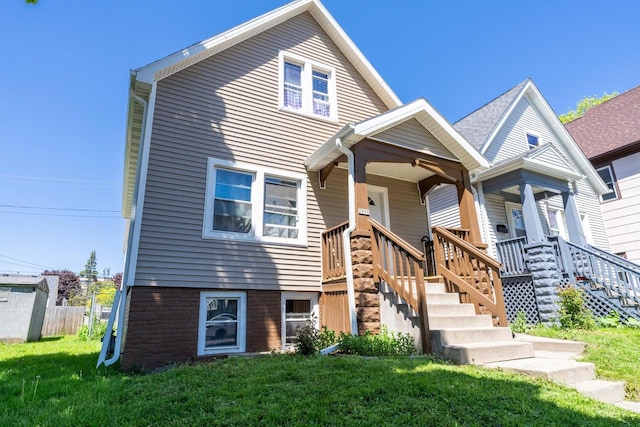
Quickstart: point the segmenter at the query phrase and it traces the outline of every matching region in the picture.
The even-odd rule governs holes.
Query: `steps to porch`
[[[624,401],[625,393],[624,382],[599,380],[595,378],[595,366],[591,363],[577,361],[586,346],[579,342],[520,335],[514,336],[508,327],[494,327],[490,316],[476,315],[473,304],[460,304],[458,295],[445,292],[444,284],[426,284],[430,327],[434,354],[445,359],[462,364],[474,364],[546,379],[572,387],[587,396],[606,403],[611,403],[629,410],[640,412],[640,403]]]

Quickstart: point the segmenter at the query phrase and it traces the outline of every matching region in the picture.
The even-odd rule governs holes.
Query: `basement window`
[[[198,340],[198,355],[203,355],[225,353],[244,352],[246,345],[246,294],[242,292],[201,292]]]
[[[282,293],[282,343],[283,349],[292,348],[297,342],[297,333],[298,329],[304,326],[309,322],[315,322],[314,316],[318,313],[318,299],[317,294],[313,293],[296,292]]]

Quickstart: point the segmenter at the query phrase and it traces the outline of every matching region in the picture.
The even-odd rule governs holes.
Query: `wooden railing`
[[[383,280],[392,289],[419,315],[422,338],[423,353],[431,353],[431,339],[428,321],[426,291],[423,268],[424,262],[424,255],[408,244],[402,239],[376,221],[370,219],[373,234],[372,243],[373,273],[375,281]]]
[[[525,261],[525,249],[524,247],[527,241],[526,237],[519,237],[496,242],[496,247],[498,258],[502,264],[501,277],[526,275],[529,271]]]
[[[499,272],[502,265],[482,251],[442,227],[434,227],[433,232],[438,273],[445,279],[449,291],[457,292],[468,295],[469,301],[475,304],[477,313],[481,313],[480,306],[485,307],[497,320],[498,325],[507,326],[507,320],[501,281]]]
[[[345,222],[329,229],[322,233],[322,248],[323,282],[334,280],[342,279],[346,277],[345,261],[343,239],[343,233],[348,227],[348,222]]]

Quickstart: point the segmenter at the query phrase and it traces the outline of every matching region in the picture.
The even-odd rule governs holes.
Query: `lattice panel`
[[[505,302],[508,321],[512,322],[516,319],[517,313],[521,311],[525,313],[528,324],[539,324],[539,316],[532,276],[528,275],[526,276],[520,276],[505,278],[502,279],[502,283]]]

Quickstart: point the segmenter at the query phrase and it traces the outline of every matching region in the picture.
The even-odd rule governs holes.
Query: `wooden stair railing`
[[[348,227],[348,221],[327,230],[322,233],[322,276],[323,282],[342,279],[346,278],[346,272],[344,251],[343,238],[343,233]]]
[[[409,306],[419,314],[423,353],[427,354],[432,352],[431,347],[431,335],[429,329],[426,290],[423,268],[424,262],[424,255],[375,220],[370,219],[373,234],[372,243],[373,275],[376,282],[382,280],[401,297],[406,301]]]
[[[450,291],[466,294],[471,302],[476,306],[476,312],[480,314],[480,306],[484,307],[492,313],[500,326],[507,326],[507,320],[500,274],[501,264],[481,250],[442,227],[434,227],[433,231],[437,271],[445,280]]]

